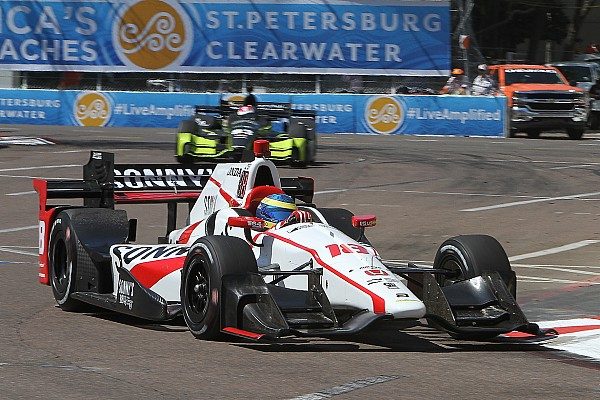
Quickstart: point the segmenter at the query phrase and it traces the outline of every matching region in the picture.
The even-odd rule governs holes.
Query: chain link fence
[[[255,93],[336,93],[391,94],[400,93],[435,93],[445,84],[447,77],[381,76],[351,75],[280,74],[235,74],[149,73],[101,73],[65,72],[23,72],[5,71],[0,73],[0,87],[9,88],[122,91],[186,92],[197,93],[244,93],[248,86],[253,86]]]

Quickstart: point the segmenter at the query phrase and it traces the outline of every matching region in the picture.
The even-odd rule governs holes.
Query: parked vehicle
[[[570,85],[579,87],[588,92],[589,92],[592,86],[597,82],[600,77],[600,64],[589,62],[567,61],[569,62],[556,62],[548,64],[550,66],[556,67],[564,76],[568,81]]]
[[[529,137],[537,138],[543,130],[565,130],[571,139],[580,139],[586,130],[589,107],[589,98],[583,89],[570,85],[558,69],[552,66],[536,65],[505,64],[489,66],[489,71],[493,78],[497,80],[499,90],[507,97],[509,110],[510,136],[520,131],[526,132]]]

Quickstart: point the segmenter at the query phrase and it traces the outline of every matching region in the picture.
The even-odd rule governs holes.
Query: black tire
[[[198,127],[194,119],[189,119],[191,120],[185,120],[180,122],[178,129],[178,132],[185,133],[190,133],[194,134],[198,131]]]
[[[307,149],[306,148],[307,154],[307,164],[314,164],[316,160],[317,150],[317,143],[316,124],[314,119],[304,119],[303,122],[306,127]]]
[[[328,224],[336,228],[354,240],[360,240],[361,230],[352,225],[352,218],[354,215],[351,211],[341,208],[318,208],[318,210],[325,218]],[[371,244],[365,236],[360,242]]]
[[[180,155],[176,155],[175,157],[177,161],[178,162],[182,164],[189,164],[194,162],[194,157],[190,155],[189,154],[189,150],[191,145],[192,144],[188,142],[184,144],[183,150],[183,154]],[[177,154],[177,144],[176,146],[175,153]]]
[[[301,160],[300,157],[299,153],[299,149],[293,146],[292,151],[292,156],[290,160],[290,166],[297,168],[304,168],[307,166],[307,162],[305,160]]]
[[[510,265],[507,255],[499,242],[493,237],[486,235],[464,235],[449,239],[442,243],[436,254],[434,262],[434,268],[438,268],[461,271],[459,276],[452,278],[438,276],[438,282],[441,287],[451,285],[460,281],[476,277],[485,272],[497,271],[516,301],[516,276]],[[456,333],[447,331],[452,338],[463,340],[486,340],[497,336],[497,334],[488,332],[482,333],[477,332],[469,333]],[[429,321],[432,326],[440,328],[435,322]]]
[[[247,243],[239,238],[215,235],[202,238],[196,241],[190,248],[184,265],[180,293],[184,319],[191,333],[198,339],[212,340],[220,338],[221,318],[222,278],[227,275],[244,274],[258,271],[256,260]]]
[[[598,130],[600,127],[600,112],[591,112],[590,114],[589,121],[588,119],[590,129],[594,130]]]
[[[569,128],[567,131],[567,133],[570,139],[575,140],[580,140],[582,137],[585,131],[585,129],[579,128]]]
[[[78,243],[78,239],[73,229],[70,216],[68,212],[63,211],[58,214],[53,225],[50,235],[48,251],[50,276],[50,281],[54,297],[57,303],[62,310],[75,312],[84,310],[88,308],[86,304],[71,298],[71,294],[76,291],[77,268],[80,263],[91,262],[88,255]]]
[[[531,139],[537,139],[540,137],[541,131],[542,130],[532,129],[526,131],[527,136]]]
[[[176,156],[177,163],[178,162],[182,164],[190,164],[194,162],[194,158],[192,156],[185,154],[186,155]]]
[[[470,279],[487,272],[498,272],[509,290],[514,299],[516,299],[516,276],[510,265],[507,255],[500,243],[493,237],[486,235],[463,235],[449,239],[442,243],[437,252],[434,261],[434,268],[439,268],[460,271],[460,275],[454,278],[449,278],[442,276],[439,277],[440,286],[446,286],[464,280]]]

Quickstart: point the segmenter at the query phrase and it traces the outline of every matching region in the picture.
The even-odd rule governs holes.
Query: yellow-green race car
[[[253,142],[258,139],[268,140],[270,144],[270,159],[275,162],[286,162],[293,166],[304,167],[315,162],[317,149],[317,137],[315,127],[315,115],[314,111],[292,110],[290,103],[259,103],[254,107],[232,102],[222,101],[220,106],[197,106],[195,116],[181,122],[178,128],[176,146],[176,159],[183,164],[198,161],[225,161],[230,162],[249,161],[254,157],[252,149]]]

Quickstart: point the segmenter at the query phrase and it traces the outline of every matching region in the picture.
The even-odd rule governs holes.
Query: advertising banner
[[[307,94],[295,95],[258,93],[258,102],[279,102],[290,103],[294,109],[315,111],[317,133],[406,134],[412,135],[504,136],[506,97],[476,96],[364,95],[344,94]],[[114,92],[85,91],[0,89],[0,124],[21,124],[46,125],[136,127],[167,128],[175,130],[180,122],[193,116],[196,105],[218,105],[222,96],[214,93],[197,94],[186,93]],[[240,95],[230,95],[239,100]]]
[[[198,72],[302,73],[441,76],[449,74],[450,52],[450,34],[449,1],[403,0],[348,1],[342,0],[121,0],[102,1],[65,0],[5,0],[0,2],[0,62],[4,69],[115,72],[147,71]]]

